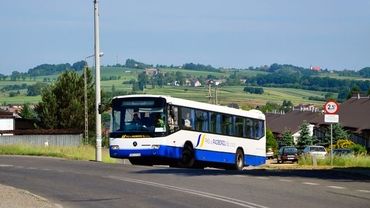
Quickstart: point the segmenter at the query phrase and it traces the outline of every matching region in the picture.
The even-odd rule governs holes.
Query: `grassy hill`
[[[249,107],[254,107],[258,105],[264,105],[267,101],[274,102],[281,104],[284,99],[292,101],[295,104],[306,103],[310,103],[321,106],[324,102],[309,100],[309,97],[324,97],[326,92],[314,91],[286,88],[272,88],[264,87],[265,94],[260,95],[243,92],[244,86],[226,86],[219,89],[218,98],[220,104],[238,103],[240,106]],[[133,79],[137,79],[138,73],[140,73],[144,70],[122,67],[102,67],[101,74],[101,86],[102,90],[108,92],[112,90],[112,85],[118,91],[131,91],[132,84],[122,84]],[[185,98],[204,102],[208,102],[208,88],[204,87],[183,87],[165,86],[162,88],[157,87],[152,89],[151,86],[147,86],[148,88],[143,92],[149,94],[156,94],[169,95],[175,97]],[[13,97],[9,97],[9,91],[4,92],[0,92],[0,104],[12,104],[35,103],[39,102],[42,98],[39,96],[25,96],[27,90],[21,90],[19,95]],[[197,77],[201,76],[206,77],[210,75],[217,78],[227,78],[235,71],[229,70],[225,70],[212,72],[206,71],[198,71],[175,68],[159,68],[163,72],[181,72],[185,75],[190,74],[193,76]],[[47,81],[50,83],[57,78],[57,75],[51,75],[49,76],[41,76],[33,78],[27,78],[23,80],[12,81],[8,80],[0,80],[0,89],[8,85],[20,85],[24,84],[31,85],[37,82],[43,82]],[[242,77],[252,77],[258,74],[265,74],[269,72],[248,70],[244,70],[237,73]]]

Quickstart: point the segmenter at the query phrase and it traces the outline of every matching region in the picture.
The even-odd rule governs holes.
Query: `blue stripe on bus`
[[[116,150],[110,148],[110,156],[114,158],[130,158],[130,155],[133,155],[143,157],[163,157],[167,158],[180,159],[182,154],[182,148],[178,147],[168,146],[161,146],[157,149],[143,149],[131,150],[133,149],[125,150],[120,149]],[[235,157],[236,157],[235,153],[229,153],[212,151],[202,150],[195,150],[195,159],[199,161],[220,163],[231,164],[235,164]],[[266,158],[262,156],[249,155],[245,155],[244,160],[244,164],[247,165],[257,166],[258,165],[265,164]]]

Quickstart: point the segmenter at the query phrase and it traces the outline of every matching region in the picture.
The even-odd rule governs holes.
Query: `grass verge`
[[[0,155],[21,155],[40,156],[57,157],[75,160],[95,160],[95,146],[85,145],[75,147],[49,146],[47,147],[40,146],[24,145],[0,145]],[[116,159],[110,158],[108,149],[102,148],[102,162],[109,163],[116,163]]]
[[[342,156],[338,157],[334,157],[333,160],[333,166],[336,167],[361,167],[370,168],[370,156]],[[306,157],[300,157],[298,164],[301,166],[313,166],[313,158],[309,156],[304,156]],[[317,159],[317,166],[331,166],[331,159],[330,157],[326,157],[323,159]]]

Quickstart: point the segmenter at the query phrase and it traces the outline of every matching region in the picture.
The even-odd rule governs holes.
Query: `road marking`
[[[13,167],[13,165],[4,164],[0,164],[0,167]]]
[[[366,193],[370,193],[370,190],[357,190],[355,191]]]
[[[302,184],[315,186],[320,184],[317,183],[309,182],[308,182],[302,182]]]
[[[345,187],[337,186],[327,186],[327,187],[335,189],[345,189]]]
[[[279,181],[286,182],[292,182],[294,180],[286,179],[279,179]]]
[[[255,178],[265,180],[270,179],[267,177],[264,177],[260,176]]]
[[[189,194],[198,196],[212,199],[221,201],[232,204],[242,206],[240,207],[257,208],[268,208],[268,207],[254,203],[241,200],[224,196],[196,190],[192,189],[183,188],[169,185],[153,182],[135,179],[112,176],[106,176],[106,178],[112,179],[119,180],[131,183],[135,183],[161,188],[172,190]]]

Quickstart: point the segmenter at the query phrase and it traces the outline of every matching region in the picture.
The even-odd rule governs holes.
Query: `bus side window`
[[[246,135],[247,138],[254,139],[253,126],[253,120],[248,118],[245,119],[245,121]]]
[[[178,120],[178,107],[174,106],[169,106],[168,111],[168,121],[169,129],[171,132],[176,131],[179,129]]]
[[[183,108],[181,109],[181,113],[182,127],[185,129],[191,129],[194,127],[192,126],[194,122],[191,120],[193,120],[191,116],[191,109],[187,108]]]

